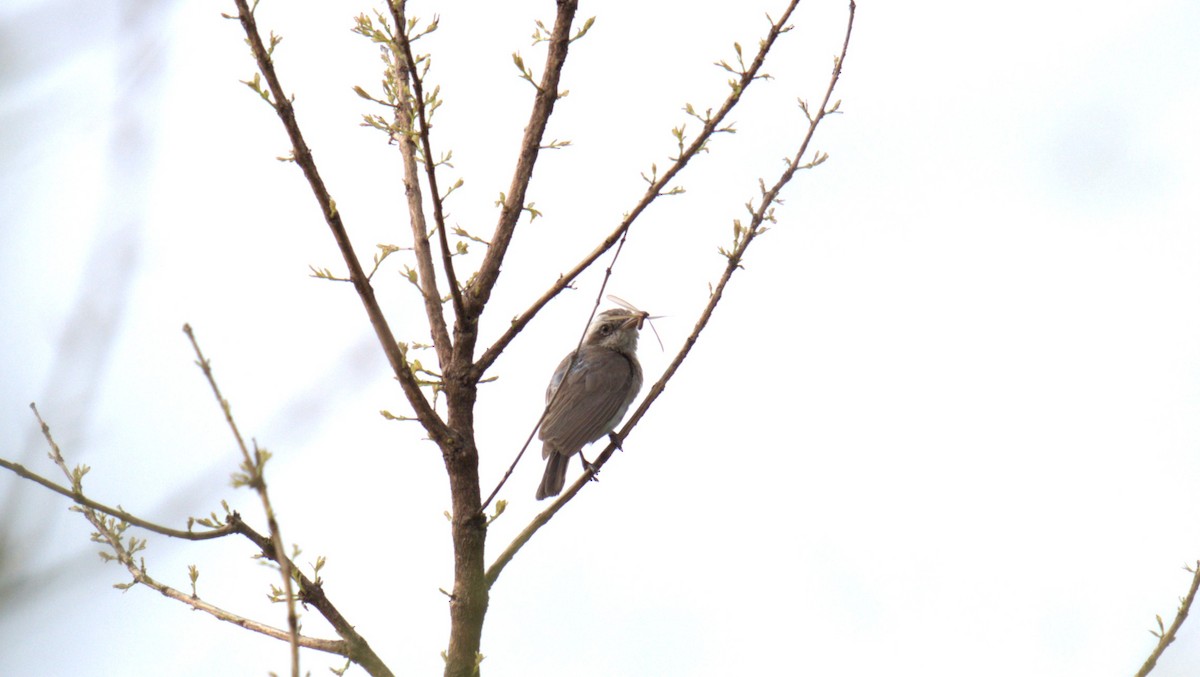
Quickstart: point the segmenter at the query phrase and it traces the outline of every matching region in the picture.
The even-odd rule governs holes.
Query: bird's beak
[[[637,328],[641,330],[645,322],[650,320],[659,319],[666,316],[652,316],[645,312],[641,312],[635,316],[636,324]]]
[[[641,330],[645,321],[649,319],[657,319],[642,310],[641,312],[631,313],[630,315],[623,324],[623,328],[632,328],[636,327],[639,330]]]
[[[635,329],[641,330],[643,322],[646,317],[644,313],[639,313],[637,314],[632,314],[626,318],[622,324],[622,329],[637,328]]]

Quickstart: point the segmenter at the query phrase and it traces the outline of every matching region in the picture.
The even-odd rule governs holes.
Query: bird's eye
[[[614,326],[610,324],[602,324],[599,329],[600,333],[605,335],[610,334]]]

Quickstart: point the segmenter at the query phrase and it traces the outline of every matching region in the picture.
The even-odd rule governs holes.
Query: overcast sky
[[[1018,2],[996,5],[929,1],[861,3],[834,115],[814,142],[831,160],[796,179],[689,360],[602,475],[528,544],[494,586],[483,644],[486,675],[1132,675],[1152,649],[1156,613],[1169,623],[1200,551],[1200,86],[1200,7],[1193,3]],[[289,147],[274,113],[239,82],[255,72],[230,3],[78,3],[20,0],[0,10],[0,455],[53,475],[28,405],[35,400],[71,462],[91,465],[84,487],[94,498],[174,526],[230,505],[261,526],[256,497],[228,486],[237,453],[179,327],[192,324],[244,432],[276,454],[267,472],[285,538],[302,546],[301,563],[325,556],[324,589],[397,674],[440,674],[451,579],[447,484],[438,453],[413,424],[385,421],[378,411],[408,411],[350,286],[309,278],[309,265],[341,271],[337,249],[296,166],[276,161]],[[596,26],[572,47],[549,137],[573,141],[568,149],[543,153],[528,197],[544,216],[521,225],[484,323],[485,344],[615,226],[645,188],[639,173],[667,165],[684,104],[716,108],[728,89],[713,61],[734,58],[733,41],[751,51],[785,3],[609,2],[581,5]],[[287,670],[286,646],[215,621],[145,589],[113,590],[127,575],[96,557],[88,526],[60,497],[0,475],[0,675],[259,675]],[[659,201],[637,222],[608,289],[657,315],[665,351],[644,335],[639,355],[652,383],[685,339],[725,261],[718,253],[762,178],[772,183],[804,131],[796,97],[819,100],[845,28],[846,2],[808,0],[733,118],[739,133],[719,136],[679,180],[688,193]],[[396,149],[358,120],[373,108],[350,88],[379,89],[378,50],[349,31],[362,4],[263,0],[259,27],[284,35],[275,59],[318,163],[364,261],[378,243],[410,244]],[[545,47],[529,44],[535,20],[553,21],[548,2],[411,4],[412,15],[441,14],[441,28],[417,45],[434,56],[428,82],[442,86],[433,146],[454,152],[442,184],[465,180],[448,204],[451,223],[488,238],[533,95],[511,62],[515,50],[539,73]],[[598,267],[547,308],[491,370],[499,380],[481,388],[478,431],[485,491],[495,484],[539,416],[546,379],[580,333],[601,280]],[[200,566],[199,595],[224,608],[282,627],[285,610],[264,601],[273,577],[244,542],[186,544],[151,535],[145,558],[151,575],[186,590],[188,564]],[[510,507],[488,533],[493,557],[542,506],[532,499],[543,465],[534,449],[502,492]],[[418,297],[398,272],[408,260],[396,254],[374,280],[401,340],[424,341]],[[1200,665],[1200,631],[1192,620],[1154,674],[1191,675]],[[334,658],[305,652],[303,668],[322,675]],[[307,612],[305,632],[333,636],[315,611]]]

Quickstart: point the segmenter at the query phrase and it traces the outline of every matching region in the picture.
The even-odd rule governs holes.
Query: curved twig
[[[1146,677],[1154,668],[1165,650],[1175,639],[1178,631],[1187,617],[1200,585],[1200,561],[1196,561],[1194,568],[1184,568],[1194,574],[1187,596],[1182,598],[1174,620],[1169,628],[1164,629],[1161,617],[1157,617],[1160,632],[1153,633],[1160,639],[1156,646],[1134,677]]]
[[[109,506],[89,498],[80,491],[73,491],[27,469],[19,464],[0,459],[0,466],[13,472],[24,479],[30,480],[67,498],[79,505],[113,517],[134,526],[165,536],[195,541],[214,539],[237,533],[236,529],[227,524],[207,531],[199,532],[175,529],[142,519],[122,509]]]

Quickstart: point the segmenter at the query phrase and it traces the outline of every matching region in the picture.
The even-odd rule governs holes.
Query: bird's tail
[[[542,480],[536,495],[537,500],[558,495],[563,488],[571,456],[559,453],[551,452],[549,456]]]

